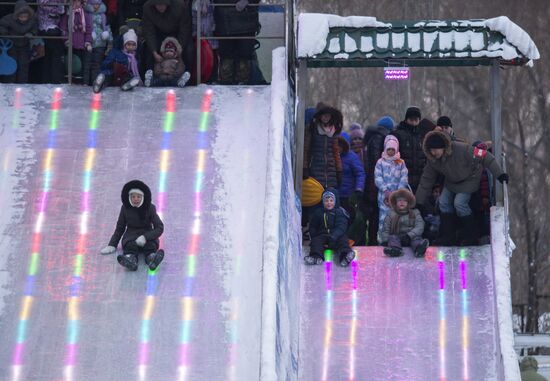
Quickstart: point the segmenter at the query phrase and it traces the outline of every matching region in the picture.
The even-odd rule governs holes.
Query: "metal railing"
[[[201,12],[200,12],[202,0],[198,0],[197,8],[197,12],[196,55],[196,83],[197,85],[201,83],[201,78],[202,74],[201,69],[201,40],[251,40],[274,39],[283,39],[286,44],[287,38],[288,11],[289,5],[292,1],[288,0],[284,3],[264,4],[248,4],[247,7],[251,7],[282,6],[284,9],[284,17],[285,23],[284,34],[281,36],[256,36],[258,35],[250,36],[201,36]],[[217,7],[235,7],[235,4],[226,4],[228,3],[218,4],[211,3],[210,5]]]
[[[504,224],[505,246],[507,256],[512,256],[512,251],[510,249],[510,239],[509,224],[510,226],[509,217],[509,201],[508,186],[507,182],[503,182],[502,187],[503,185],[503,193],[504,215]],[[507,173],[506,158],[506,153],[502,151],[502,169],[504,173]]]

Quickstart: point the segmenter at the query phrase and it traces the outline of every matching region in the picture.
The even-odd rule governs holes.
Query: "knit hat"
[[[362,129],[362,126],[358,123],[352,123],[349,129],[349,135],[351,139],[351,140],[356,139],[356,138],[363,139],[364,133]]]
[[[444,127],[453,127],[451,120],[448,116],[443,116],[439,117],[436,123],[437,126]]]
[[[129,29],[123,36],[123,43],[125,44],[130,41],[135,43],[137,44],[138,39],[137,35],[133,29]]]
[[[389,116],[383,116],[383,117],[379,119],[376,123],[377,126],[381,126],[384,127],[390,131],[394,129],[395,123],[393,119]]]
[[[323,193],[322,197],[323,203],[326,199],[331,198],[335,201],[336,200],[336,196],[335,195],[332,191],[326,190]]]
[[[407,108],[405,116],[405,120],[410,119],[408,118],[418,117],[420,120],[421,118],[421,112],[419,108],[415,106],[412,106]]]
[[[444,148],[446,147],[446,143],[444,139],[441,135],[433,133],[426,137],[424,144],[426,149],[439,149]]]
[[[398,140],[395,136],[391,135],[387,135],[385,138],[384,143],[384,152],[391,148],[394,149],[396,153],[399,152],[399,142]]]

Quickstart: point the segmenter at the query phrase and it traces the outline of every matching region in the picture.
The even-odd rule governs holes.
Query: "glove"
[[[302,179],[304,180],[308,178],[309,178],[309,169],[307,168],[303,168],[303,172]]]
[[[93,51],[92,50],[92,45],[88,42],[86,42],[85,45],[85,49],[89,52]]]
[[[28,32],[27,34],[26,32],[24,36],[28,38],[33,38],[34,36],[32,33]]]
[[[407,247],[411,245],[411,239],[409,235],[408,234],[404,234],[400,236],[401,245],[403,246],[407,246]]]
[[[504,183],[504,182],[508,183],[509,182],[509,178],[508,174],[504,173],[500,175],[499,175],[497,179],[500,183]]]
[[[107,31],[103,31],[101,34],[101,39],[104,40],[108,40],[110,36],[109,32]]]
[[[351,205],[355,207],[359,204],[363,197],[363,192],[360,190],[355,190],[350,198],[350,201]]]
[[[100,251],[101,254],[105,255],[114,253],[116,250],[117,249],[113,246],[107,246],[103,248]]]
[[[135,241],[138,246],[143,247],[146,243],[146,238],[142,235],[138,237]]]
[[[250,2],[247,0],[240,0],[236,3],[235,7],[238,12],[240,12],[244,10],[248,4]]]

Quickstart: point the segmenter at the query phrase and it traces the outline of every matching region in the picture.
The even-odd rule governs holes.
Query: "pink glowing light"
[[[408,80],[410,75],[410,71],[408,67],[385,67],[384,70],[384,78],[387,80]]]

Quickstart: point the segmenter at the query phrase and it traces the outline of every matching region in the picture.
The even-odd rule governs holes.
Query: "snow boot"
[[[422,239],[420,243],[415,247],[414,252],[414,256],[417,258],[423,258],[427,249],[429,246],[429,241],[426,239]]]
[[[145,261],[151,271],[154,271],[162,261],[164,257],[164,250],[160,249],[156,253],[154,252],[149,254],[145,257]]]
[[[390,246],[391,247],[385,247],[383,250],[385,255],[391,257],[399,257],[403,255],[403,252],[402,248],[398,247],[394,247]]]
[[[138,86],[140,79],[139,77],[134,77],[132,78],[121,85],[121,90],[123,91],[127,91],[131,90],[135,87]]]
[[[100,73],[95,79],[93,83],[93,92],[95,93],[99,93],[102,89],[105,83],[105,75],[102,73]]]
[[[185,87],[186,83],[188,82],[190,78],[190,74],[189,72],[185,72],[179,79],[177,83],[177,86],[181,88]]]
[[[440,236],[433,241],[433,245],[438,246],[456,246],[456,232],[455,215],[452,213],[441,213],[440,217],[441,223],[439,233],[440,231]]]
[[[145,77],[144,84],[145,87],[150,87],[152,82],[153,74],[153,70],[149,69],[150,70],[147,70],[144,77]]]
[[[136,255],[134,254],[121,254],[117,256],[117,260],[119,264],[131,271],[136,271],[138,267],[138,260]]]
[[[340,266],[342,267],[346,267],[354,260],[355,256],[355,252],[352,250],[348,251],[350,252],[343,252],[340,256]]]
[[[473,214],[467,216],[459,217],[459,219],[462,225],[462,238],[460,242],[460,246],[477,246],[479,243],[479,231],[477,221]]]
[[[323,257],[318,254],[311,254],[304,257],[304,259],[305,263],[309,265],[319,265],[323,263],[324,261]]]

